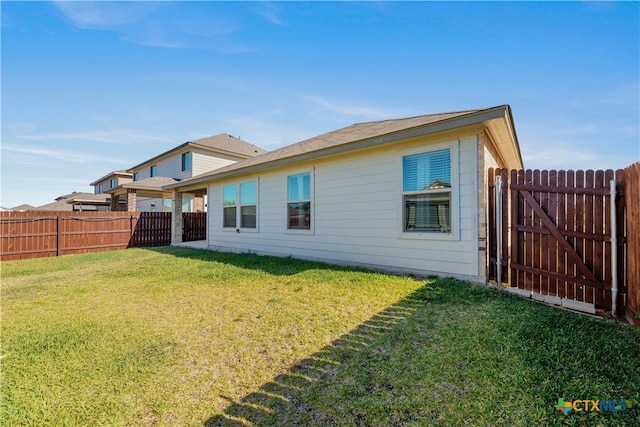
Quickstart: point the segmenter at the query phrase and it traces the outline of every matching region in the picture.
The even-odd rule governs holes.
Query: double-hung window
[[[309,172],[287,176],[287,228],[291,230],[311,230],[311,176]]]
[[[236,228],[237,197],[237,185],[229,185],[223,187],[223,227],[227,227]]]
[[[223,187],[223,227],[230,228],[257,229],[257,181],[252,181],[239,184],[228,185]]]
[[[241,228],[251,228],[255,229],[257,225],[257,187],[255,181],[240,184],[240,223]]]
[[[405,156],[402,161],[403,173],[403,232],[452,233],[452,184],[451,149],[443,149],[435,151]]]
[[[181,168],[182,172],[191,170],[191,152],[186,152],[181,154]]]

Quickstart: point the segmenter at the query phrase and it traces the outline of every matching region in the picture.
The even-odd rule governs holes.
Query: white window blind
[[[408,192],[451,187],[451,168],[450,149],[436,151],[408,156],[403,157],[403,191]]]

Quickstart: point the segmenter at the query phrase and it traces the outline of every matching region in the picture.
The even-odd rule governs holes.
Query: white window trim
[[[284,200],[284,223],[283,223],[285,234],[296,235],[314,235],[315,233],[315,167],[290,171],[289,170],[284,178],[285,197]],[[288,229],[288,206],[289,202],[288,197],[288,176],[304,174],[309,172],[310,178],[310,198],[311,210],[310,229]]]
[[[459,158],[460,144],[459,140],[454,140],[398,151],[397,168],[398,172],[399,192],[397,219],[397,237],[401,239],[414,240],[425,240],[456,241],[460,241],[460,199]],[[451,158],[451,204],[450,208],[451,218],[451,232],[447,233],[437,232],[410,232],[404,231],[404,195],[410,194],[421,193],[422,192],[405,192],[403,189],[403,157],[411,155],[426,153],[450,148]]]
[[[236,185],[236,227],[224,227],[224,219],[222,218],[223,223],[222,230],[224,232],[245,233],[243,232],[252,233],[259,233],[260,215],[260,202],[259,204],[260,183],[258,177],[252,179],[234,182],[230,182],[223,185],[220,188],[222,194],[221,203],[221,207],[220,207],[222,215],[224,215],[224,186]],[[241,194],[240,190],[241,184],[251,183],[255,181],[256,187],[256,228],[247,228],[241,227],[241,203],[240,198]]]

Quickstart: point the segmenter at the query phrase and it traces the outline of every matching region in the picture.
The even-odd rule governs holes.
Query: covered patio
[[[152,177],[126,183],[109,190],[106,192],[111,194],[111,211],[118,211],[122,210],[132,212],[143,210],[146,211],[171,211],[170,207],[164,205],[163,200],[171,200],[171,205],[174,206],[173,195],[173,191],[163,189],[164,186],[177,183],[178,180],[167,177]],[[182,203],[184,197],[191,197],[193,200],[192,212],[205,212],[203,194],[206,194],[206,188],[203,193],[181,193],[180,204],[180,211],[183,212]],[[157,199],[155,209],[141,208],[139,204],[139,199],[149,200],[150,199]]]

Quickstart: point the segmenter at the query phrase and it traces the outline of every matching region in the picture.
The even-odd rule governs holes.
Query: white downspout
[[[618,284],[617,275],[618,277],[617,264],[617,233],[616,210],[616,192],[617,182],[615,178],[610,181],[610,189],[611,233],[611,287],[612,307],[611,312],[613,317],[616,317],[617,305]]]
[[[496,256],[497,278],[498,286],[501,286],[502,266],[501,252],[502,242],[502,207],[501,203],[502,199],[501,194],[501,176],[497,176],[495,185],[496,187],[496,196],[495,200],[496,208]]]

